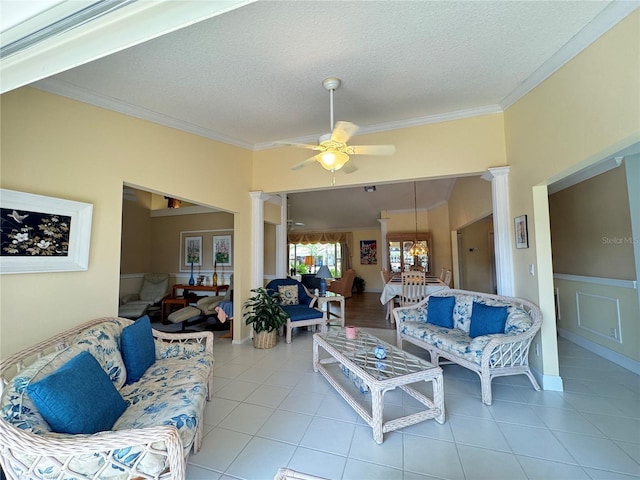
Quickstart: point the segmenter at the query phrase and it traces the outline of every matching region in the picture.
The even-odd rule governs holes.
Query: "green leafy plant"
[[[288,314],[280,307],[280,297],[278,293],[272,293],[263,287],[250,290],[255,295],[246,300],[243,306],[245,310],[243,315],[246,325],[252,325],[254,332],[259,333],[263,331],[270,332],[279,328],[287,322]]]
[[[365,285],[366,283],[364,279],[360,277],[356,276],[354,280],[353,289],[351,290],[357,292],[355,293],[360,293],[364,292]]]

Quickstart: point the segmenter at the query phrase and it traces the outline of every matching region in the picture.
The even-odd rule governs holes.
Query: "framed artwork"
[[[195,266],[202,266],[202,236],[185,236],[184,239],[184,263],[189,266],[192,264]]]
[[[213,236],[213,260],[215,265],[224,267],[228,266],[232,266],[232,235],[219,235],[217,236]]]
[[[520,249],[529,248],[528,238],[528,234],[527,215],[522,215],[515,218],[515,238],[516,248]]]
[[[91,204],[3,189],[0,189],[0,274],[75,271],[88,270],[88,265],[93,207]]]
[[[363,265],[377,265],[377,242],[374,240],[360,240],[360,263]]]

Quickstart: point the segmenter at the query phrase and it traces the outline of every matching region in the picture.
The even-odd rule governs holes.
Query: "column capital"
[[[251,191],[249,193],[252,199],[257,200],[268,201],[271,197],[271,195],[267,194],[262,191]]]
[[[505,166],[501,167],[491,167],[486,170],[481,176],[482,179],[489,181],[493,180],[495,178],[504,176],[508,175],[510,168],[509,166]]]

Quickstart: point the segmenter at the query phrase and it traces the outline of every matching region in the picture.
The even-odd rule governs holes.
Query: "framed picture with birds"
[[[92,204],[22,192],[0,189],[0,274],[88,270],[92,213]]]

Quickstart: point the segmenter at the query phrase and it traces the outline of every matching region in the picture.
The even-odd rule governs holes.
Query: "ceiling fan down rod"
[[[340,86],[341,82],[339,78],[334,77],[330,77],[325,79],[322,83],[325,89],[329,90],[330,94],[330,131],[333,131],[334,125],[334,120],[333,95],[335,90]]]

